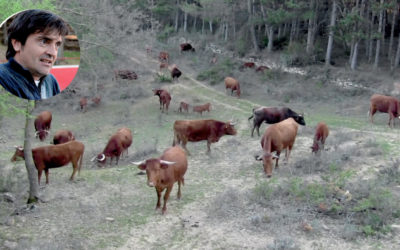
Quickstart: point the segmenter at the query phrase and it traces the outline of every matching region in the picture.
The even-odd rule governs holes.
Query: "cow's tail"
[[[250,120],[251,119],[255,116],[254,115],[253,113],[248,119],[249,122]]]
[[[175,146],[177,142],[177,134],[174,128],[174,136],[172,146]]]
[[[79,161],[78,174],[79,176],[80,174],[80,172],[82,165],[83,158],[84,150],[83,151]]]

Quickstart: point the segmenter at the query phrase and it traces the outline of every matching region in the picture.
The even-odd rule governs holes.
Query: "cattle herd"
[[[166,188],[162,213],[166,212],[166,205],[174,183],[178,181],[178,198],[181,198],[181,187],[184,183],[184,176],[188,167],[187,157],[190,153],[186,146],[188,142],[207,141],[207,154],[211,151],[210,145],[219,141],[222,136],[227,135],[236,136],[235,121],[221,121],[209,119],[202,119],[198,120],[176,120],[172,126],[173,132],[172,146],[166,149],[159,158],[152,158],[132,163],[142,170],[146,170],[148,186],[155,187],[158,196],[156,209],[161,207],[160,197]],[[277,160],[274,167],[277,168],[281,152],[285,149],[285,157],[287,161],[294,145],[299,125],[306,126],[303,115],[298,113],[287,107],[258,107],[253,109],[248,121],[253,120],[250,136],[253,137],[255,128],[259,137],[260,135],[259,129],[262,123],[272,124],[264,130],[260,140],[262,153],[254,158],[262,162],[263,168],[267,177],[272,177],[273,160]],[[39,184],[44,169],[46,177],[46,184],[49,184],[49,169],[64,166],[71,162],[73,167],[73,171],[70,180],[74,179],[75,173],[80,171],[85,147],[83,143],[76,141],[72,132],[68,130],[60,130],[55,133],[53,140],[53,145],[40,146],[32,149],[33,160],[38,172],[38,180]],[[91,159],[101,166],[106,164],[108,158],[110,166],[115,158],[116,165],[122,155],[127,155],[133,139],[132,130],[123,126],[112,135],[101,153]],[[388,126],[393,127],[395,118],[400,118],[400,101],[393,97],[374,94],[370,100],[369,116],[372,124],[374,115],[377,111],[389,114]],[[34,122],[37,137],[41,142],[48,136],[51,125],[52,115],[51,111],[44,111],[38,114]],[[317,124],[311,148],[311,153],[320,154],[324,149],[324,145],[329,133],[328,125],[322,121]],[[167,113],[171,98],[170,92],[163,89],[153,89],[154,95],[159,96],[160,110]],[[226,89],[231,89],[231,94],[236,90],[237,97],[240,98],[240,86],[238,81],[231,77],[226,77],[224,81]],[[193,106],[192,110],[201,114],[205,111],[210,112],[211,103]],[[16,150],[10,161],[14,161],[18,158],[24,158],[24,149],[16,146]],[[168,65],[169,57],[168,52],[163,51],[159,55],[160,62]],[[194,48],[186,42],[180,46],[182,52],[186,51],[195,52]],[[189,104],[181,100],[178,112],[189,111]],[[82,98],[79,103],[82,110],[86,110],[87,98]],[[95,104],[99,104],[101,97],[96,97],[92,99]],[[125,71],[116,71],[118,76],[129,74]],[[246,63],[243,67],[255,67],[254,64]],[[178,69],[175,65],[172,69]]]

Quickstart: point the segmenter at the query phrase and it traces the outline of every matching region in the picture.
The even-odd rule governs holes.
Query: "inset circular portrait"
[[[80,54],[80,48],[78,39],[70,25],[64,21],[61,17],[51,12],[44,10],[33,9],[19,12],[11,16],[1,24],[0,31],[2,38],[0,44],[0,85],[6,90],[12,94],[21,98],[32,100],[38,100],[47,99],[58,94],[62,91],[72,82],[79,68]]]

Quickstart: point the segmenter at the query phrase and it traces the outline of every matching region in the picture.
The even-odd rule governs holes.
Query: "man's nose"
[[[47,53],[52,56],[55,57],[57,56],[58,50],[58,46],[56,44],[52,44],[48,46]]]

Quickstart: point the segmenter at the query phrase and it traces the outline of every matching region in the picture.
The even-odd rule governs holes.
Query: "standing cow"
[[[203,111],[204,113],[205,111],[210,112],[211,104],[209,103],[205,103],[207,104],[193,106],[193,112],[197,112],[200,113],[201,116]]]
[[[231,89],[231,96],[233,93],[233,91],[236,91],[237,97],[239,98],[241,93],[239,81],[231,77],[226,77],[224,80],[226,90],[227,89]]]
[[[55,145],[65,143],[69,141],[71,141],[75,140],[75,138],[73,134],[70,130],[60,130],[56,132],[53,138],[53,144]]]
[[[180,106],[179,107],[178,112],[186,111],[188,114],[189,110],[189,104],[185,102],[181,101],[183,102],[180,102]]]
[[[278,162],[280,154],[282,150],[286,149],[285,157],[288,162],[290,154],[294,144],[297,133],[298,127],[298,123],[292,118],[288,118],[288,119],[272,125],[266,129],[261,139],[261,146],[263,150],[263,154],[260,156],[256,156],[256,160],[263,161],[264,172],[266,173],[267,177],[272,177],[272,168],[273,160],[276,159],[275,168],[278,168]],[[276,155],[271,153],[276,152]]]
[[[79,102],[79,103],[81,110],[81,111],[85,112],[87,111],[87,107],[88,101],[86,97],[82,97]]]
[[[400,116],[400,104],[399,100],[394,97],[381,95],[377,94],[375,94],[371,96],[370,101],[370,106],[369,113],[371,122],[373,123],[373,117],[374,115],[377,111],[390,114],[389,115],[388,127],[394,127],[395,121],[394,122],[395,117],[400,119],[399,114]]]
[[[312,148],[311,146],[312,152],[317,154],[319,151],[324,149],[324,145],[327,137],[328,137],[329,133],[329,131],[328,127],[325,122],[319,122],[316,127],[313,143]]]
[[[173,147],[177,144],[181,144],[188,154],[190,154],[186,147],[187,141],[194,142],[207,140],[207,153],[210,153],[210,147],[211,143],[218,142],[221,137],[225,135],[236,135],[236,130],[234,127],[235,124],[231,122],[225,122],[214,120],[176,120],[173,127],[174,133]]]
[[[81,142],[75,141],[71,141],[66,143],[55,145],[50,145],[38,147],[32,149],[32,154],[34,163],[38,171],[38,182],[40,186],[40,181],[43,169],[45,171],[46,179],[46,184],[49,184],[49,168],[55,168],[64,166],[71,162],[73,167],[73,172],[70,178],[71,182],[72,181],[76,172],[80,173],[84,151],[84,146]],[[24,149],[21,147],[16,147],[16,151],[11,160],[13,163],[19,157],[24,159]]]
[[[41,142],[42,141],[46,138],[49,133],[50,127],[51,129],[52,113],[49,111],[43,111],[37,116],[34,122],[35,129],[36,131],[35,136],[36,134],[36,138],[39,138]]]
[[[253,110],[253,114],[247,119],[249,120],[253,118],[254,118],[253,123],[252,132],[251,130],[251,135],[253,138],[254,129],[257,128],[257,133],[260,137],[259,128],[263,122],[270,124],[278,123],[279,122],[291,117],[299,124],[305,126],[306,124],[302,115],[298,114],[290,109],[291,108],[283,107],[260,107],[258,108],[254,108]]]
[[[168,108],[171,100],[171,96],[168,91],[161,89],[154,89],[152,90],[154,94],[155,95],[159,96],[160,107],[160,111],[161,109],[163,113],[165,108],[168,115]]]
[[[134,165],[138,165],[138,168],[142,170],[146,170],[147,178],[147,185],[151,187],[155,187],[157,194],[157,202],[156,209],[159,209],[161,205],[161,198],[162,192],[166,189],[164,196],[164,202],[162,210],[162,214],[166,214],[165,213],[167,209],[166,205],[171,191],[175,182],[178,182],[178,189],[177,196],[179,200],[181,197],[181,184],[184,185],[184,175],[187,169],[188,163],[186,155],[182,148],[175,146],[176,147],[171,147],[164,151],[161,157],[157,158],[153,158],[145,160],[138,162],[133,162]]]

